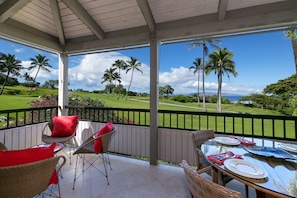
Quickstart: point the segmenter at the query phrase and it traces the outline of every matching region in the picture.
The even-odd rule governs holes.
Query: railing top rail
[[[36,107],[24,108],[18,109],[4,110],[0,110],[0,114],[3,113],[8,113],[15,112],[26,111],[39,110],[46,109],[50,109],[59,108],[56,106],[48,106],[44,107]]]

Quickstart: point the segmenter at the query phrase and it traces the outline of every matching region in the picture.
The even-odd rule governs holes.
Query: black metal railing
[[[236,113],[222,113],[200,112],[158,110],[159,122],[159,128],[165,128],[187,130],[212,129],[217,133],[223,134],[238,135],[250,137],[258,137],[294,141],[297,137],[297,117],[291,116],[260,115]],[[94,122],[106,122],[110,120],[116,124],[143,126],[150,126],[150,109],[135,109],[117,108],[95,107],[79,107],[67,106],[69,115],[79,115],[81,120],[88,120]],[[4,115],[7,117],[6,126],[1,128],[9,128],[44,122],[51,120],[53,116],[57,114],[57,107],[45,107],[43,108],[35,108],[12,110],[0,111],[0,116]],[[23,118],[23,122],[19,120]]]
[[[4,129],[11,128],[40,123],[52,120],[53,116],[57,115],[58,109],[58,107],[55,107],[52,106],[48,107],[43,107],[29,108],[10,110],[4,110],[0,111],[0,129]]]

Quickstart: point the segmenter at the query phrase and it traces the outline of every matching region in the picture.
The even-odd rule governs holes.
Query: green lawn
[[[29,102],[33,100],[39,99],[38,97],[45,93],[48,95],[52,93],[56,95],[58,94],[58,90],[47,89],[43,88],[39,88],[35,90],[29,95],[30,91],[30,88],[21,86],[16,86],[10,87],[12,86],[6,86],[2,95],[0,95],[0,110],[7,110],[25,108],[31,107],[30,106]],[[9,93],[13,95],[5,95]]]
[[[185,125],[189,127],[192,123],[194,128],[213,128],[218,131],[223,131],[225,130],[230,132],[235,131],[242,131],[243,123],[244,125],[245,134],[252,134],[251,122],[250,119],[244,118],[244,124],[240,118],[236,118],[233,124],[232,118],[227,118],[225,127],[223,124],[224,122],[223,118],[218,117],[217,120],[213,117],[201,116],[198,115],[193,118],[189,115],[185,118],[178,118],[174,116],[184,116],[182,115],[172,115],[172,117],[168,115],[160,116],[160,123],[165,126],[169,126],[176,127]],[[48,95],[53,94],[57,94],[58,90],[45,89],[39,88],[30,95],[29,96],[30,88],[18,87],[6,87],[10,92],[20,93],[15,95],[0,95],[0,110],[8,110],[25,108],[29,108],[30,106],[29,102],[33,100],[38,100],[40,96],[44,93]],[[149,109],[149,97],[128,97],[128,101],[124,99],[124,96],[118,99],[116,93],[115,95],[99,94],[84,92],[69,92],[70,97],[76,95],[99,100],[103,102],[106,107],[138,109]],[[166,99],[159,99],[159,109],[163,110],[190,111],[194,112],[201,111],[203,106],[201,103],[198,108],[197,103],[182,103]],[[223,104],[221,109],[225,112],[239,112],[252,114],[271,115],[282,115],[280,112],[263,109],[251,108],[236,104]],[[289,137],[294,136],[295,126],[293,121],[286,123],[286,127]],[[275,126],[277,127],[275,132],[281,137],[284,136],[282,130],[284,127],[282,121],[276,121]],[[261,119],[255,121],[254,130],[255,134],[261,135],[262,128]],[[208,112],[216,112],[216,104],[207,103],[206,106]],[[272,127],[270,123],[265,123],[265,129],[264,133],[268,135],[272,132]],[[144,121],[142,117],[141,120],[133,120],[140,123]],[[193,119],[197,121],[192,122]],[[128,117],[128,115],[123,115]]]
[[[26,108],[30,107],[29,102],[33,100],[39,99],[38,96],[40,96],[44,93],[48,95],[53,94],[58,94],[58,90],[39,88],[33,91],[31,95],[29,95],[31,89],[26,87],[20,86],[13,86],[15,87],[6,86],[4,90],[4,94],[0,96],[0,110],[8,110],[13,109]],[[70,95],[77,95],[81,96],[88,97],[102,101],[107,107],[120,108],[148,109],[150,108],[149,103],[149,97],[128,97],[128,100],[125,100],[123,95],[118,99],[116,94],[109,94],[111,95],[103,94],[98,94],[86,92],[70,92]],[[198,108],[197,103],[182,103],[167,99],[159,99],[159,109],[163,110],[192,111],[202,111],[202,102]],[[264,109],[252,108],[234,104],[222,104],[222,110],[225,112],[241,112],[253,114],[274,115],[284,115],[279,112]],[[216,104],[212,103],[207,103],[206,106],[208,112],[216,112]],[[4,95],[9,92],[10,93],[18,93],[14,95]]]

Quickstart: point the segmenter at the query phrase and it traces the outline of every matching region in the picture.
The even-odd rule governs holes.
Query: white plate
[[[280,148],[284,150],[297,153],[297,145],[293,144],[280,144]]]
[[[240,141],[236,139],[228,137],[216,137],[214,138],[216,142],[223,144],[230,145],[239,145],[240,143]]]
[[[268,175],[267,171],[264,169],[256,165],[241,159],[230,159],[224,161],[224,166],[229,170],[239,175],[250,178],[257,179],[262,179],[267,177]]]

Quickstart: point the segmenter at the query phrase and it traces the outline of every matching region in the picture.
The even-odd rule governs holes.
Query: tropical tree
[[[31,63],[29,68],[28,69],[30,70],[36,68],[37,68],[37,71],[33,80],[33,86],[34,84],[35,86],[36,79],[38,74],[40,70],[43,70],[47,72],[50,72],[50,69],[48,69],[53,67],[49,64],[49,59],[45,58],[47,57],[40,54],[39,54],[34,57],[35,58],[30,58]],[[32,85],[29,95],[32,93],[32,89],[33,87]]]
[[[43,87],[52,89],[56,89],[59,83],[58,80],[49,80],[45,82],[42,86]]]
[[[120,72],[121,70],[125,70],[126,68],[126,64],[124,60],[116,60],[114,64],[111,66],[118,69],[118,73],[120,77]],[[122,89],[118,89],[118,100],[120,97],[120,90]],[[119,81],[119,86],[121,82],[122,81]],[[115,86],[117,87],[116,83],[115,81]]]
[[[6,76],[0,92],[0,95],[2,95],[4,88],[11,73],[14,76],[20,76],[20,70],[23,69],[20,59],[19,61],[15,56],[11,54],[7,54],[1,53],[0,56],[0,72],[2,73],[6,73]]]
[[[217,111],[221,113],[221,98],[222,82],[222,78],[225,73],[229,79],[230,75],[228,74],[233,74],[236,78],[237,74],[236,68],[235,66],[235,62],[231,59],[233,59],[233,53],[229,52],[226,48],[223,49],[216,50],[209,55],[209,60],[205,68],[206,75],[208,75],[212,72],[214,72],[216,76],[217,74],[218,83],[217,102]]]
[[[134,70],[136,70],[142,73],[143,73],[141,69],[140,71],[141,64],[142,63],[138,62],[137,58],[133,57],[130,57],[130,60],[126,61],[127,65],[126,66],[126,73],[128,73],[131,69],[132,71],[130,82],[127,90],[125,99],[127,99],[128,95],[128,91],[129,92],[133,77],[134,73]]]
[[[191,66],[190,65],[189,70],[194,70],[194,76],[197,72],[198,79],[198,83],[197,96],[198,106],[200,106],[200,102],[199,89],[200,74],[200,70],[202,69],[201,61],[201,58],[196,58],[194,62],[193,61],[193,66]]]
[[[291,28],[285,31],[285,33],[286,37],[290,39],[292,44],[293,51],[295,63],[295,69],[297,74],[297,37],[296,30],[293,28]]]
[[[293,96],[290,100],[289,98],[289,104],[293,111],[292,114],[292,116],[297,116],[297,95]]]
[[[164,100],[165,88],[163,86],[159,86],[159,96],[161,96]]]
[[[208,49],[207,44],[211,45],[210,46],[218,49],[219,48],[217,44],[221,44],[222,42],[221,40],[217,39],[200,39],[202,40],[197,40],[190,44],[190,49],[197,47],[198,47],[202,46],[203,48],[202,65],[202,82],[203,100],[203,110],[206,111],[207,111],[205,101],[205,87],[204,83],[205,73],[205,56],[209,55],[208,54]]]
[[[164,88],[164,94],[167,94],[167,97],[169,97],[169,95],[173,94],[174,90],[170,85],[165,85]]]
[[[278,80],[277,83],[270,84],[266,86],[263,90],[263,93],[267,95],[272,95],[272,96],[281,98],[283,100],[288,100],[286,99],[293,97],[291,96],[297,95],[297,89],[296,91],[297,83],[297,74],[293,74],[293,75],[287,78]]]
[[[126,94],[126,90],[122,84],[117,84],[119,85],[115,86],[115,92],[119,92],[117,93],[124,95]],[[119,96],[118,97],[119,99]]]
[[[32,77],[26,72],[23,76],[25,79],[26,84],[29,86],[31,86],[31,82],[33,82],[33,77]]]
[[[113,85],[112,81],[118,80],[120,83],[120,77],[118,73],[114,71],[117,69],[115,68],[108,68],[110,69],[106,69],[103,75],[101,84],[106,83],[104,82],[108,82],[108,83],[106,87],[107,87],[107,94],[110,94],[112,90],[113,87],[116,87],[111,85]]]

